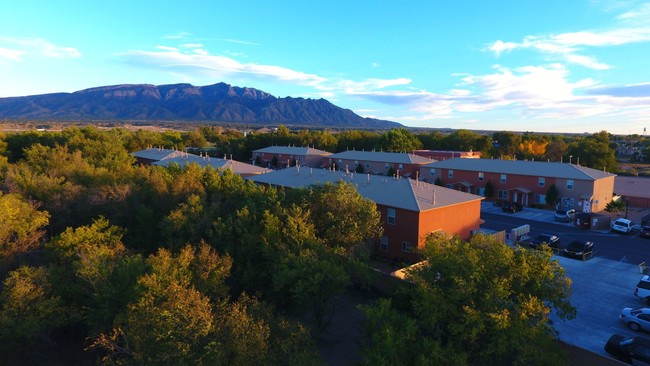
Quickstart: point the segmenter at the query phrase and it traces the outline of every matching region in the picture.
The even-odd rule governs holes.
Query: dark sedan
[[[589,241],[572,241],[564,250],[565,256],[585,260],[590,258],[593,256],[594,248],[594,243]]]
[[[553,249],[559,249],[560,242],[560,238],[558,236],[550,234],[541,234],[536,237],[521,241],[520,244],[529,246],[529,247],[537,249],[541,249],[543,245],[547,245]]]
[[[639,360],[645,362],[650,362],[650,340],[639,337],[628,337],[621,335],[613,334],[605,345],[605,351],[619,360],[631,364],[635,360]]]

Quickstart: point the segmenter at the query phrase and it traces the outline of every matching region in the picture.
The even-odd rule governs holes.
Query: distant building
[[[139,164],[144,164],[149,165],[155,162],[179,156],[186,154],[186,152],[177,150],[166,149],[160,148],[149,148],[132,153],[136,159]]]
[[[253,175],[266,173],[272,171],[268,169],[237,161],[230,159],[222,159],[201,155],[199,156],[182,151],[165,149],[149,148],[150,149],[141,150],[133,153],[139,163],[142,164],[162,166],[168,166],[172,164],[177,164],[181,166],[194,163],[202,167],[210,166],[216,169],[229,169],[234,173],[245,177]]]
[[[484,196],[487,182],[491,182],[494,192],[492,199],[519,203],[524,206],[539,205],[546,205],[546,194],[550,186],[554,184],[559,191],[561,206],[585,212],[598,212],[604,210],[607,204],[613,199],[615,174],[610,173],[574,164],[552,162],[488,159],[471,159],[455,158],[429,164],[421,167],[421,176],[425,181],[434,183],[438,181],[445,187]]]
[[[408,177],[415,178],[419,171],[420,166],[434,162],[431,159],[407,153],[364,151],[349,150],[347,151],[338,153],[327,156],[325,160],[325,167],[332,167],[333,164],[337,170],[359,171],[376,175],[387,175],[391,170],[402,177]]]
[[[272,170],[265,168],[233,160],[223,159],[206,156],[198,156],[191,154],[184,154],[184,155],[166,159],[153,163],[153,165],[162,166],[166,167],[175,164],[182,166],[189,164],[196,164],[202,167],[210,166],[215,169],[230,170],[234,173],[246,177],[271,172]]]
[[[282,146],[271,146],[261,149],[253,150],[251,162],[256,165],[268,168],[284,168],[296,165],[314,167],[321,167],[323,163],[323,158],[332,154],[329,152],[308,147]]]
[[[621,196],[624,202],[631,206],[637,207],[650,208],[650,178],[646,177],[626,176],[617,176],[615,179],[614,188],[615,194]]]
[[[481,152],[467,151],[453,151],[431,150],[414,150],[412,154],[424,157],[439,161],[444,160],[456,158],[471,158],[476,159],[481,158]]]
[[[442,232],[468,239],[480,226],[480,203],[483,198],[475,195],[457,191],[410,179],[374,176],[366,174],[300,167],[294,167],[280,170],[265,174],[247,178],[258,183],[280,187],[297,188],[329,182],[335,183],[341,180],[355,185],[362,196],[375,202],[380,213],[384,229],[382,238],[372,243],[376,255],[390,260],[409,261],[419,260],[417,255],[412,250],[423,246],[427,236],[435,232]]]

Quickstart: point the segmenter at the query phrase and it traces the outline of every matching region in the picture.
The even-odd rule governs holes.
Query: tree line
[[[554,345],[549,313],[556,310],[565,319],[576,315],[568,300],[570,283],[550,252],[513,249],[480,234],[467,242],[454,237],[430,236],[421,254],[424,264],[411,271],[409,281],[393,294],[376,293],[377,274],[370,269],[371,241],[382,236],[381,218],[374,203],[360,196],[353,185],[341,183],[286,190],[257,185],[229,172],[194,165],[165,167],[138,166],[130,153],[160,143],[188,147],[197,131],[149,133],[74,127],[58,132],[29,132],[0,136],[0,362],[9,365],[29,364],[176,365],[322,365],[325,361],[318,348],[319,336],[335,312],[336,299],[351,290],[373,295],[380,299],[360,308],[365,316],[365,336],[361,342],[361,365],[455,364],[556,364],[563,356]],[[392,130],[376,138],[397,141],[414,137],[401,130]],[[295,134],[280,129],[266,138]],[[244,141],[258,137],[239,137],[228,141]],[[336,138],[360,133],[351,131]]]

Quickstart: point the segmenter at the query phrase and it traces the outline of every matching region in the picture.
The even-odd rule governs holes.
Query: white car
[[[626,324],[628,328],[634,331],[645,330],[650,330],[650,308],[636,308],[625,307],[619,316],[619,320]]]
[[[615,220],[612,224],[612,231],[617,231],[623,233],[629,233],[632,229],[632,221],[628,219],[622,218],[620,218]]]

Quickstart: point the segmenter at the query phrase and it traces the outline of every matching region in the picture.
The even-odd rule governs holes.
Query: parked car
[[[627,234],[628,233],[632,230],[632,221],[628,219],[622,218],[617,218],[612,224],[612,231],[615,231]]]
[[[526,245],[532,248],[539,249],[544,245],[548,245],[551,249],[559,249],[560,239],[558,236],[550,234],[541,234],[533,238],[528,238],[524,240],[520,241],[520,245]]]
[[[589,241],[579,241],[575,240],[570,243],[564,250],[565,257],[566,256],[580,259],[585,260],[593,257],[594,243]]]
[[[560,221],[569,222],[573,220],[577,211],[574,209],[563,208],[565,209],[560,209],[556,210],[555,215],[555,220]]]
[[[650,330],[650,308],[637,308],[625,307],[619,316],[619,320],[623,322],[630,329],[634,331],[645,330]]]
[[[638,299],[645,300],[648,305],[650,305],[650,276],[646,275],[641,278],[641,279],[637,284],[634,292],[634,296],[638,298]]]
[[[507,212],[514,213],[523,210],[523,206],[519,203],[515,202],[504,202],[502,205],[502,210],[503,212]]]
[[[646,226],[642,228],[639,234],[639,236],[643,238],[650,239],[650,226]]]
[[[610,337],[605,346],[605,351],[621,361],[632,364],[633,360],[637,360],[645,362],[650,362],[650,340],[640,337],[631,337],[615,334]]]

